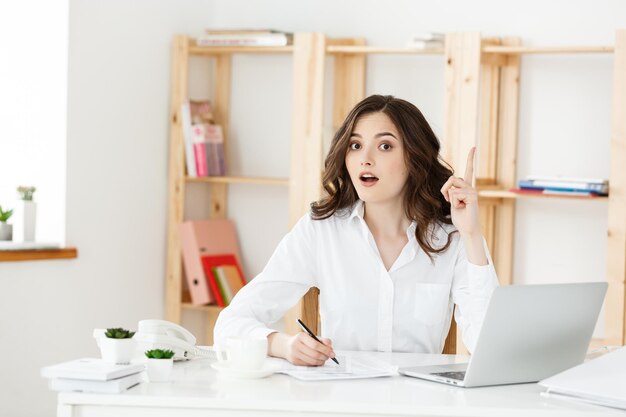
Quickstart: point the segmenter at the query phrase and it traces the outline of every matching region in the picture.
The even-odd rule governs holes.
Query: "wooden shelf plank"
[[[187,310],[201,311],[214,314],[217,314],[223,310],[223,307],[221,307],[214,305],[196,305],[189,303],[182,303],[181,305],[182,309]]]
[[[482,52],[486,53],[501,54],[567,54],[590,53],[614,53],[614,47],[610,46],[581,46],[559,47],[535,47],[513,46],[486,46],[482,48]]]
[[[444,48],[433,48],[425,49],[389,47],[361,46],[348,46],[328,45],[325,51],[330,54],[385,54],[428,55],[444,55]]]
[[[271,47],[246,47],[242,46],[236,47],[231,47],[227,46],[221,47],[201,47],[196,45],[195,40],[191,40],[189,47],[189,54],[192,55],[209,55],[207,56],[225,54],[251,53],[262,54],[288,54],[292,53],[294,49],[293,46]]]
[[[605,201],[609,198],[602,196],[594,197],[556,194],[524,193],[516,193],[508,190],[490,189],[486,189],[482,190],[478,190],[478,194],[479,198],[492,199],[508,199],[531,198],[555,198],[583,200]]]
[[[258,177],[249,177],[227,176],[211,176],[209,177],[185,177],[187,182],[199,182],[212,183],[225,184],[236,183],[249,184],[270,185],[289,186],[289,179],[280,178]]]
[[[59,259],[70,259],[77,258],[77,249],[73,247],[68,247],[68,248],[36,250],[10,250],[0,251],[0,262],[17,261],[42,260]]]

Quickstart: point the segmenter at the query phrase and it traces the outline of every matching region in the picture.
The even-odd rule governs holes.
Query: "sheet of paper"
[[[346,354],[342,354],[338,353],[336,358],[339,362],[339,366],[330,359],[322,366],[317,367],[301,366],[294,365],[282,359],[272,358],[268,358],[277,369],[277,373],[282,373],[304,381],[314,381],[371,378],[391,376],[397,374],[397,368],[376,359],[360,356],[356,358]]]

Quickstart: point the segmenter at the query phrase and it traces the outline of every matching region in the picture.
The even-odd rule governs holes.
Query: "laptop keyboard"
[[[456,371],[454,372],[449,372],[431,373],[431,375],[441,376],[441,377],[463,381],[465,377],[465,371]]]

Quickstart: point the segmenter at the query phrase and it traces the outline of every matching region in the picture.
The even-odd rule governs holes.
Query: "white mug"
[[[268,346],[267,337],[259,338],[235,337],[231,337],[226,340],[226,345],[222,346],[216,347],[216,355],[219,361],[227,361],[232,369],[243,370],[257,370],[262,368],[266,360]]]

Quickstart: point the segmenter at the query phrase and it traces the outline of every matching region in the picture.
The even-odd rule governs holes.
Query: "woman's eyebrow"
[[[396,136],[393,133],[389,132],[382,132],[377,134],[373,137],[378,138],[386,136],[390,136],[397,140],[398,140]],[[356,137],[361,138],[363,137],[359,134],[354,132],[352,133],[351,133],[350,137]]]

